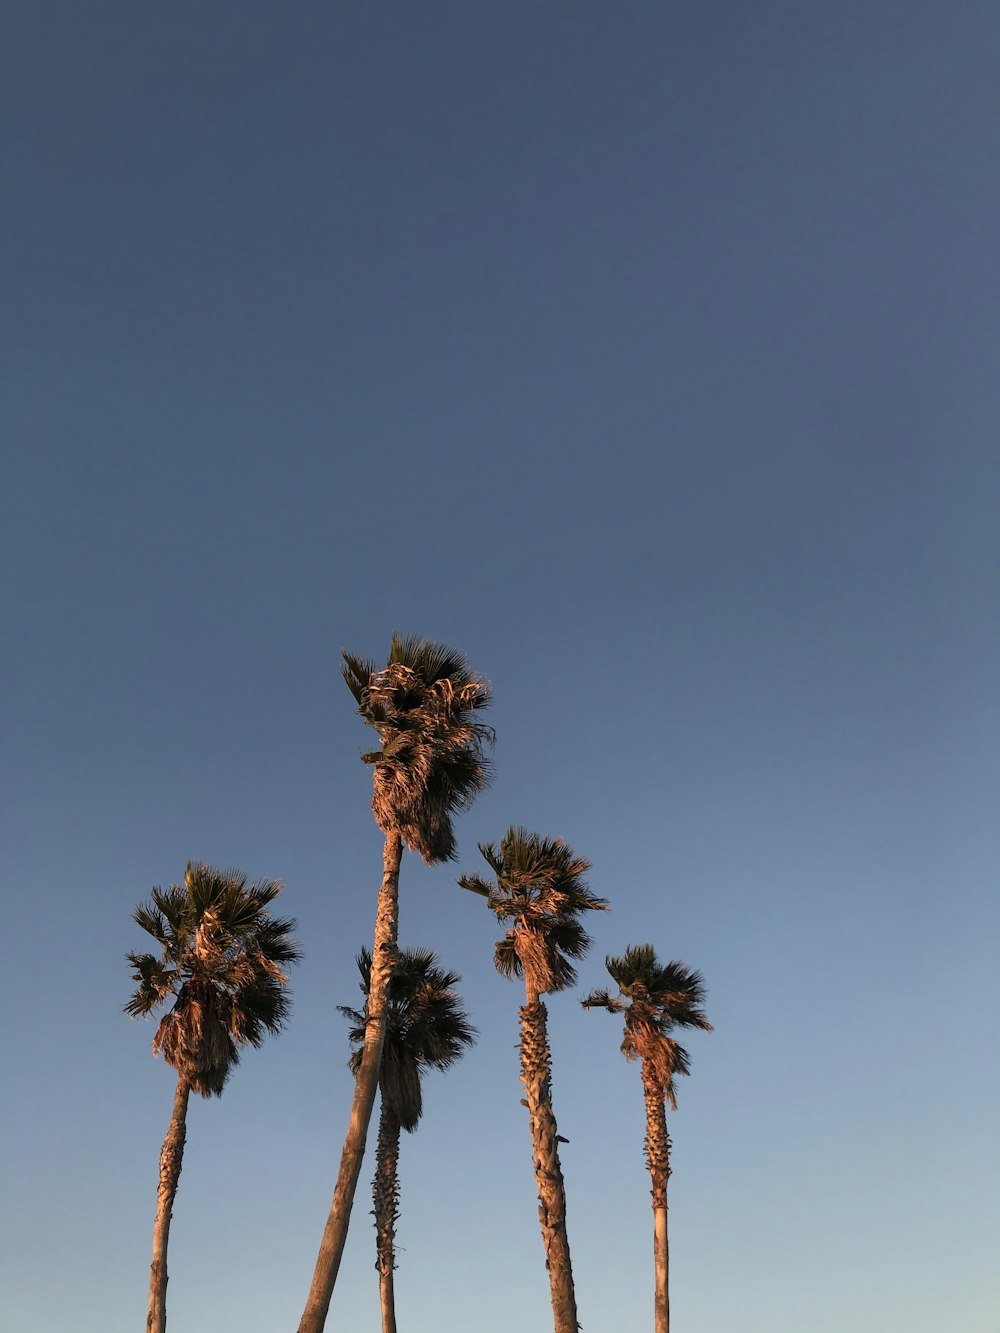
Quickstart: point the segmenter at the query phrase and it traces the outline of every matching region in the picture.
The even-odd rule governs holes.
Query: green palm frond
[[[606,988],[593,991],[581,1001],[581,1006],[585,1008],[603,1007],[612,1013],[622,1013],[627,1006],[621,999],[612,996]]]
[[[396,632],[392,637],[387,665],[401,665],[417,673],[427,686],[442,680],[449,680],[460,687],[476,681],[463,654],[443,643]]]
[[[460,979],[457,973],[441,968],[434,951],[426,949],[401,950],[392,972],[380,1082],[383,1100],[389,1105],[405,1130],[414,1130],[422,1112],[421,1075],[426,1069],[447,1069],[459,1060],[466,1049],[475,1043],[477,1033],[465,1012],[455,988]],[[361,1049],[365,1038],[366,1014],[343,1005],[339,1010],[352,1024],[348,1037],[354,1049],[349,1064],[355,1075],[360,1067]],[[362,948],[356,960],[361,980],[361,991],[368,998],[372,960],[370,951]]]
[[[285,969],[301,957],[292,919],[272,917],[266,910],[282,889],[278,881],[261,880],[248,887],[246,875],[235,869],[217,870],[196,861],[188,864],[183,887],[153,888],[150,903],[137,908],[133,919],[161,944],[162,955],[128,953],[137,988],[124,1010],[132,1016],[149,1015],[173,998],[173,1005],[162,1018],[152,1048],[185,1077],[195,1091],[207,1096],[220,1094],[230,1071],[238,1061],[240,1047],[261,1045],[266,1035],[279,1032],[288,1019],[290,1002]]]
[[[173,990],[178,972],[151,954],[139,954],[130,952],[125,956],[133,970],[132,977],[139,984],[132,998],[125,1007],[125,1012],[134,1017],[148,1016],[161,1006]]]
[[[652,946],[647,944],[636,946],[628,946],[625,954],[619,957],[609,955],[606,959],[607,970],[620,987],[630,986],[636,981],[642,981],[648,989],[653,989],[660,970],[655,951]]]
[[[547,928],[546,933],[553,947],[568,958],[579,960],[585,957],[590,947],[590,937],[580,923],[573,917],[560,916],[555,918]]]
[[[172,935],[164,916],[153,904],[139,904],[133,912],[133,920],[161,946],[166,947],[170,944]]]
[[[345,681],[359,706],[359,710],[363,712],[364,704],[364,696],[372,677],[377,671],[376,663],[351,655],[345,649],[342,653],[344,664],[342,670]]]
[[[492,890],[491,885],[481,876],[475,874],[463,875],[457,880],[459,886],[486,898],[490,897]]]

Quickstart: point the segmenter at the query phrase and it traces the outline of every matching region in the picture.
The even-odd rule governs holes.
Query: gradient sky
[[[591,885],[612,900],[575,991],[551,999],[554,1074],[581,1319],[588,1333],[650,1326],[652,1240],[639,1073],[619,1056],[617,1022],[576,1002],[604,977],[603,956],[644,940],[705,973],[715,1034],[697,1034],[672,1131],[672,1307],[682,1333],[996,1333],[997,1105],[1000,500],[1000,11],[993,1],[548,3],[129,3],[7,0],[0,18],[3,638],[4,1072],[0,1323],[12,1333],[131,1333],[145,1314],[157,1157],[170,1112],[173,1074],[149,1054],[153,1028],[124,1018],[133,905],[196,858],[283,880],[304,948],[288,1033],[245,1058],[221,1101],[194,1104],[171,1241],[170,1326],[177,1333],[292,1333],[301,1314],[334,1179],[351,1093],[340,1004],[357,1002],[354,953],[370,939],[381,852],[359,750],[371,742],[338,675],[340,648],[380,658],[395,628],[455,643],[494,684],[497,781],[461,823],[455,867],[402,866],[401,943],[430,945],[457,971],[481,1043],[453,1073],[428,1077],[423,1127],[403,1144],[398,1302],[402,1326],[418,1333],[545,1333],[551,1323],[515,1048],[518,990],[491,970],[496,923],[453,882],[512,821],[567,839],[594,862]],[[366,1172],[328,1329],[376,1329],[378,1314]]]

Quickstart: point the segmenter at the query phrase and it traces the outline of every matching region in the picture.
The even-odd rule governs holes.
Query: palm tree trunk
[[[360,1069],[356,1078],[352,1108],[333,1199],[324,1232],[305,1309],[297,1333],[322,1333],[344,1249],[378,1083],[380,1061],[385,1032],[389,984],[395,959],[398,927],[398,885],[403,843],[397,833],[386,834],[384,850],[384,871],[378,899],[369,995],[367,1006],[368,1019]]]
[[[667,1184],[670,1173],[669,1157],[670,1143],[666,1125],[664,1088],[643,1061],[642,1073],[647,1125],[645,1143],[645,1155],[652,1182],[651,1196],[654,1215],[655,1321],[655,1333],[669,1333],[669,1258],[667,1224]]]
[[[183,1077],[178,1077],[171,1118],[160,1156],[157,1208],[154,1228],[147,1325],[147,1333],[164,1333],[166,1326],[167,1253],[172,1209],[181,1171],[186,1134],[186,1115],[190,1091],[190,1086]]]
[[[521,1080],[525,1088],[533,1145],[533,1159],[539,1199],[539,1217],[549,1276],[555,1333],[577,1333],[578,1327],[575,1295],[566,1223],[565,1188],[558,1154],[557,1129],[551,1102],[550,1055],[547,1034],[547,1012],[537,993],[528,990],[525,1006],[520,1011],[521,1037]]]
[[[382,1321],[382,1333],[396,1333],[393,1274],[395,1266],[394,1241],[399,1199],[398,1160],[400,1133],[400,1120],[387,1107],[383,1096],[381,1108],[373,1191],[374,1216],[377,1241],[377,1267],[379,1274]]]

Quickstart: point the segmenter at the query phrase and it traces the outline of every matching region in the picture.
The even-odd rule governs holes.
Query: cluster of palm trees
[[[395,1228],[399,1207],[398,1161],[402,1129],[412,1133],[422,1115],[421,1075],[453,1065],[477,1037],[455,989],[460,977],[442,967],[433,951],[398,948],[399,877],[404,846],[431,865],[457,858],[453,820],[489,784],[492,729],[479,720],[491,691],[461,654],[439,643],[396,635],[385,667],[344,653],[344,676],[362,717],[378,734],[379,748],[362,756],[373,769],[372,812],[384,836],[383,871],[377,900],[373,948],[357,956],[364,1006],[340,1008],[350,1023],[353,1101],[333,1197],[298,1333],[323,1333],[340,1266],[377,1093],[381,1103],[372,1194],[383,1333],[395,1333]],[[183,886],[155,890],[133,919],[159,945],[159,953],[128,954],[137,986],[125,1012],[144,1017],[171,1005],[160,1021],[152,1046],[178,1072],[173,1112],[161,1154],[146,1333],[164,1333],[166,1325],[167,1242],[184,1149],[189,1093],[219,1096],[243,1046],[258,1046],[288,1018],[287,968],[301,957],[292,921],[268,911],[282,886],[270,880],[249,884],[243,873],[190,863]],[[570,988],[591,941],[583,923],[585,913],[609,907],[586,883],[590,863],[563,841],[512,825],[497,843],[478,844],[490,874],[464,873],[458,885],[481,896],[505,930],[493,957],[501,976],[523,979],[526,999],[520,1010],[520,1078],[529,1115],[540,1224],[549,1278],[555,1333],[576,1333],[579,1328],[551,1085],[551,1062],[544,995]],[[656,1333],[669,1333],[667,1183],[671,1166],[665,1107],[676,1107],[675,1077],[689,1073],[689,1056],[672,1034],[680,1027],[708,1029],[702,977],[679,962],[660,963],[652,946],[640,945],[605,961],[618,993],[596,989],[581,1003],[624,1016],[623,1054],[640,1062],[646,1113],[645,1157],[652,1181]]]

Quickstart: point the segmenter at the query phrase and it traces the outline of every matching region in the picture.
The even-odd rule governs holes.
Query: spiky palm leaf
[[[495,965],[503,977],[525,976],[530,986],[540,994],[566,989],[577,979],[572,962],[586,956],[591,940],[578,918],[584,911],[607,910],[608,902],[592,893],[583,877],[591,865],[562,840],[546,838],[521,826],[511,826],[497,845],[480,843],[479,849],[496,878],[491,880],[474,873],[460,877],[458,885],[487,899],[487,905],[501,923],[513,923],[495,948]]]
[[[675,1077],[690,1073],[689,1054],[670,1034],[679,1027],[713,1030],[702,1008],[706,992],[702,975],[676,960],[660,965],[652,945],[628,946],[623,956],[607,956],[607,971],[618,984],[619,994],[615,997],[606,989],[595,990],[582,1001],[584,1007],[603,1007],[614,1013],[625,1014],[625,1027],[621,1050],[628,1060],[642,1060],[644,1071],[654,1079],[672,1109],[676,1109]]]
[[[429,864],[454,858],[456,847],[451,816],[470,807],[477,795],[487,786],[492,772],[485,750],[495,740],[493,731],[474,716],[491,701],[489,684],[471,671],[464,656],[445,645],[411,636],[394,635],[386,667],[344,652],[344,678],[366,723],[380,735],[380,749],[361,756],[374,767],[372,811],[383,833],[397,832],[410,850],[418,853]]]
[[[421,1076],[428,1069],[447,1069],[460,1059],[466,1048],[474,1044],[477,1032],[468,1019],[455,988],[460,979],[458,974],[439,967],[434,950],[402,950],[396,960],[390,986],[385,1043],[380,1070],[380,1088],[402,1128],[412,1133],[422,1114]],[[365,1013],[342,1005],[339,1010],[351,1021],[350,1040],[354,1048],[349,1064],[355,1075],[360,1065],[366,1020]],[[368,997],[372,959],[369,950],[362,950],[357,959],[363,994]]]
[[[247,885],[247,877],[237,869],[220,870],[192,861],[187,868],[184,885],[153,889],[148,903],[138,905],[132,917],[160,946],[160,955],[131,952],[127,955],[137,986],[124,1011],[133,1016],[149,1016],[173,998],[173,1005],[160,1021],[153,1043],[154,1054],[160,1054],[201,1096],[219,1095],[244,1046],[260,1046],[267,1034],[276,1034],[286,1022],[290,1005],[285,967],[299,960],[300,951],[292,936],[294,921],[271,916],[267,909],[281,891],[280,883],[266,880]]]

